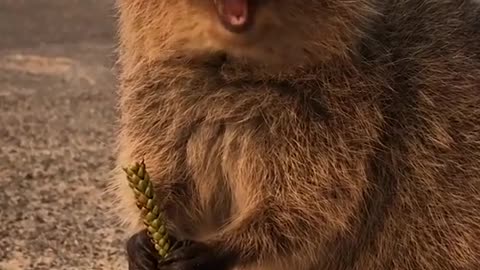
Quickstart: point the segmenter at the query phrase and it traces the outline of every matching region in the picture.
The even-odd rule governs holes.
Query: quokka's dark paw
[[[127,242],[127,255],[129,270],[227,270],[233,261],[225,257],[220,257],[211,249],[205,245],[200,243],[188,241],[175,242],[168,255],[165,259],[160,258],[146,230],[144,230],[132,236]]]
[[[167,258],[160,263],[158,269],[161,270],[227,270],[230,261],[226,258],[219,258],[215,253],[215,252],[203,244],[194,242],[187,242],[181,244],[171,251]]]
[[[144,230],[131,236],[127,242],[127,250],[128,270],[158,270],[158,262],[160,258],[146,230]]]

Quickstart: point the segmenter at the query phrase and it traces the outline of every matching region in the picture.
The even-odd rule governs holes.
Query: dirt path
[[[113,132],[115,85],[113,68],[114,54],[113,6],[111,0],[0,0],[0,266],[0,270],[41,269],[126,269],[123,254],[123,233],[107,226],[112,222],[105,213],[107,204],[103,203],[103,191],[106,186],[105,175],[112,166],[111,147]]]

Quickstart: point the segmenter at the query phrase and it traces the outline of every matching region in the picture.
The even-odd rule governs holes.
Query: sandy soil
[[[0,266],[0,270],[43,269],[126,269],[123,247],[125,234],[111,225],[114,221],[106,214],[107,206],[106,199],[103,193],[107,183],[105,178],[112,165],[112,139],[114,135],[115,75],[113,68],[115,57],[113,4],[111,0],[0,0]]]

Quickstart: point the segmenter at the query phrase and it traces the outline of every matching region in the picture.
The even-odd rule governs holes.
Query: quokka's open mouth
[[[248,30],[252,23],[254,18],[255,1],[249,0],[214,0],[218,16],[221,22],[227,30],[236,33],[240,33]]]

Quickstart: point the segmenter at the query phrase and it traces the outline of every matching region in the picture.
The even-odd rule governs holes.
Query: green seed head
[[[162,258],[166,257],[170,248],[170,244],[165,224],[158,206],[151,181],[144,162],[136,163],[123,169],[127,175],[127,179],[137,201],[137,206],[140,210],[144,223],[157,251]]]

